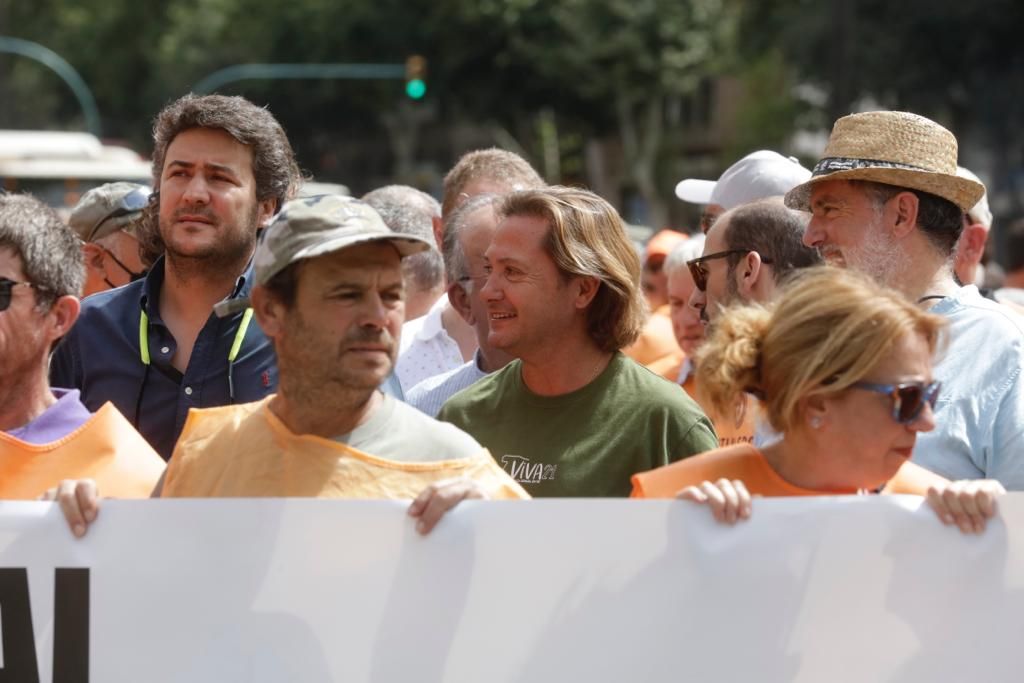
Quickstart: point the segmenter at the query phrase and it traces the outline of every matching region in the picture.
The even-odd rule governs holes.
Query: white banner
[[[731,529],[712,522],[708,511],[680,501],[558,500],[462,504],[426,538],[416,535],[403,503],[305,500],[207,500],[107,501],[86,540],[74,540],[54,505],[0,502],[0,620],[3,648],[0,681],[185,682],[452,682],[797,681],[1021,681],[1024,633],[1024,493],[1002,499],[1000,517],[979,537],[942,526],[920,499],[908,497],[756,500],[752,519]]]

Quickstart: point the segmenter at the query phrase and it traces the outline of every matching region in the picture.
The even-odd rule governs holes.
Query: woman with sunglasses
[[[752,495],[779,496],[893,493],[924,495],[945,524],[956,523],[964,532],[980,532],[995,510],[995,498],[1005,491],[997,481],[951,482],[910,462],[917,434],[934,428],[933,407],[941,389],[932,377],[932,357],[939,343],[945,321],[855,273],[834,268],[812,268],[795,279],[771,307],[747,306],[726,310],[698,355],[698,380],[717,409],[724,412],[742,410],[744,391],[757,395],[770,426],[783,435],[781,440],[759,451],[747,443],[718,449],[634,477],[634,497],[678,497],[709,506],[717,520],[731,523],[750,516]]]

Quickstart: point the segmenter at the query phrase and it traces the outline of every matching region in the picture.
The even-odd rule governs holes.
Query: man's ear
[[[597,293],[601,284],[600,280],[594,277],[582,276],[577,276],[575,279],[577,289],[577,296],[575,304],[577,309],[583,309],[590,305]]]
[[[761,256],[755,251],[751,251],[737,264],[734,275],[738,289],[744,300],[752,300],[757,298],[754,296],[760,277],[769,275],[763,267]]]
[[[439,251],[443,254],[443,221],[441,216],[436,215],[431,217],[434,237]]]
[[[278,209],[277,200],[273,198],[269,198],[258,202],[258,208],[256,228],[264,228],[268,226]]]
[[[68,333],[78,318],[81,308],[81,302],[76,296],[67,295],[57,298],[49,311],[50,329],[52,342],[60,339]]]
[[[275,340],[280,336],[285,324],[286,308],[283,304],[263,286],[258,285],[253,287],[250,293],[250,302],[257,322],[268,338]]]
[[[919,206],[919,199],[913,192],[904,191],[899,193],[889,201],[885,210],[893,212],[890,216],[890,223],[893,227],[893,236],[898,239],[905,237],[916,228]]]
[[[963,231],[958,246],[958,250],[963,251],[964,257],[975,263],[980,262],[982,258],[987,240],[988,234],[988,230],[983,225],[974,223],[966,226]]]
[[[473,315],[469,300],[469,296],[464,289],[461,283],[456,282],[449,285],[447,290],[449,303],[470,326],[475,325],[475,318]]]
[[[97,244],[91,242],[87,242],[82,245],[82,250],[85,266],[89,269],[105,275],[104,260],[104,253],[102,248]]]

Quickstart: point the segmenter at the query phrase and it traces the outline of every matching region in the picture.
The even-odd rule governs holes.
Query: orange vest
[[[684,488],[707,481],[713,482],[722,478],[742,481],[750,494],[767,497],[854,494],[855,490],[820,491],[801,488],[787,482],[773,469],[761,452],[748,444],[739,444],[700,454],[654,470],[634,475],[632,498],[671,498]],[[882,490],[882,494],[902,494],[925,495],[929,486],[948,483],[946,479],[910,462],[905,462]]]
[[[80,427],[57,441],[45,444],[30,444],[0,431],[0,499],[34,499],[63,480],[89,478],[95,480],[102,495],[117,498],[144,498],[149,496],[166,465],[163,460],[109,401]]]
[[[492,498],[518,499],[530,497],[494,460],[485,449],[475,457],[431,462],[401,462],[375,457],[336,441],[312,435],[293,434],[268,407],[272,395],[258,402],[190,411],[168,467],[161,495],[165,497],[308,497],[386,499],[413,499],[431,483],[454,477],[467,477],[479,482]]]

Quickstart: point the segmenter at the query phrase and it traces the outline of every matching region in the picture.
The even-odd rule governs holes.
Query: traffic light
[[[405,90],[408,97],[415,100],[423,99],[426,92],[426,84],[425,79],[426,75],[427,63],[425,58],[419,55],[414,55],[407,58],[405,67],[406,77],[406,81]]]

